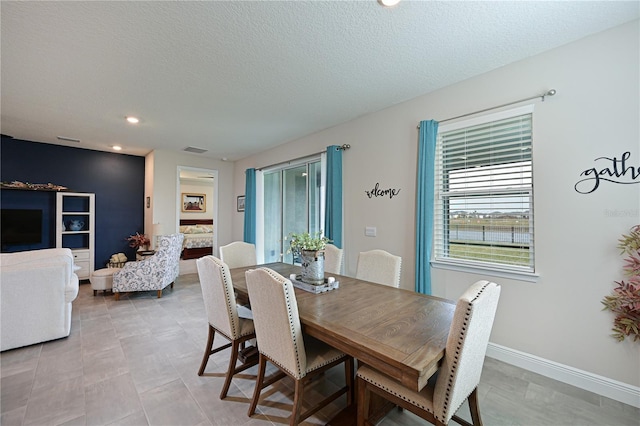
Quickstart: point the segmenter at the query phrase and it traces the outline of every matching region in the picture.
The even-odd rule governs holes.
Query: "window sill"
[[[504,278],[527,282],[537,282],[539,275],[535,273],[511,270],[503,270],[480,266],[475,265],[463,264],[456,262],[449,262],[440,260],[436,261],[431,261],[431,267],[438,269],[442,269],[470,273],[481,275],[487,275],[495,277]]]

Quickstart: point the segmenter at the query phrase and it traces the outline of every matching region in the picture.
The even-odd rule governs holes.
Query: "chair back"
[[[164,274],[163,281],[170,283],[174,281],[179,275],[179,268],[180,256],[183,248],[184,234],[180,233],[175,234],[159,236],[157,241],[156,252],[151,258],[154,261],[150,262],[156,265],[161,265],[160,268],[164,270]],[[165,268],[161,268],[163,264]]]
[[[240,241],[236,241],[219,248],[220,256],[220,260],[227,264],[230,269],[247,266],[252,266],[257,264],[256,249],[255,245],[253,244]]]
[[[300,379],[306,375],[306,355],[296,299],[293,286],[290,280],[285,278],[267,267],[246,271],[246,282],[250,298],[259,351],[294,377]]]
[[[400,284],[401,266],[401,257],[393,255],[383,250],[373,250],[359,253],[356,274],[356,278],[363,280],[386,285],[398,288]]]
[[[479,384],[481,374],[487,347],[494,320],[501,289],[497,284],[486,281],[478,281],[466,290],[458,300],[455,311],[446,346],[445,356],[436,381],[434,392],[434,416],[446,425],[465,400]]]
[[[204,301],[208,322],[217,330],[225,335],[230,339],[238,339],[240,332],[240,324],[231,277],[228,266],[219,259],[211,255],[207,255],[196,260],[196,264]]]
[[[343,250],[332,244],[326,244],[325,250],[324,267],[325,272],[335,274],[339,274],[341,273],[343,254]]]

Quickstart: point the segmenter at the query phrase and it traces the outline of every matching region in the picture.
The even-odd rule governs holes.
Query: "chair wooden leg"
[[[364,426],[367,424],[369,408],[370,393],[367,387],[367,383],[363,380],[358,378],[356,382],[357,392],[357,426]]]
[[[157,298],[161,298],[162,296],[162,290],[158,290],[157,293]]]
[[[97,290],[93,290],[93,296],[96,297],[97,295]]]
[[[119,292],[115,292],[114,294],[115,298],[115,301],[118,301],[119,299],[120,292],[119,294]]]
[[[471,412],[472,422],[474,426],[482,426],[482,424],[479,407],[478,403],[477,386],[469,396],[468,399],[470,411]]]
[[[248,412],[248,416],[251,417],[255,412],[260,395],[262,389],[264,385],[264,379],[266,367],[266,363],[267,359],[261,354],[259,356],[259,361],[258,374],[256,379],[256,383],[253,396]]]
[[[305,383],[305,378],[299,380],[295,380],[295,391],[292,412],[290,419],[290,426],[297,426],[300,420]]]
[[[174,283],[173,281],[170,285],[171,289],[175,288],[174,287]]]
[[[215,335],[215,330],[210,324],[209,327],[207,345],[205,351],[198,374],[200,376],[202,376],[205,370],[209,358],[212,353],[212,351]]]
[[[355,393],[354,378],[354,362],[353,358],[349,357],[345,362],[345,381],[347,388],[347,406],[352,405],[355,401],[355,397],[356,397]]]
[[[238,358],[239,344],[240,344],[238,340],[233,340],[231,348],[231,352],[228,369],[226,375],[226,379],[220,394],[220,399],[226,398],[228,390],[230,386],[231,381],[234,375]]]

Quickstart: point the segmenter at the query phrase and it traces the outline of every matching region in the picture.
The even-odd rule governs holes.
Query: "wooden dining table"
[[[417,391],[421,390],[436,371],[444,354],[447,339],[455,308],[455,302],[406,290],[373,283],[346,276],[333,275],[340,285],[337,289],[317,294],[295,288],[300,320],[305,333],[317,338],[397,380],[407,387]],[[248,297],[244,271],[266,266],[287,278],[292,274],[298,274],[302,271],[299,266],[283,263],[272,263],[261,265],[231,269],[233,285],[239,295]]]

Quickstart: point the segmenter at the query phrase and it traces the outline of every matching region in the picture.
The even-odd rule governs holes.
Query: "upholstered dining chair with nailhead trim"
[[[303,336],[294,289],[290,280],[268,268],[260,268],[246,272],[246,281],[252,308],[259,350],[259,364],[258,375],[252,400],[248,413],[251,418],[255,412],[262,390],[287,375],[295,381],[295,390],[290,425],[295,425],[317,412],[342,395],[346,393],[348,406],[353,402],[353,373],[354,363],[353,358],[334,348],[308,335]],[[301,410],[305,387],[310,381],[340,363],[345,363],[345,386],[334,392],[302,413]],[[265,381],[265,371],[267,360],[280,370]]]
[[[343,250],[332,244],[326,244],[325,248],[324,269],[326,273],[335,274],[341,274],[342,263],[343,255]]]
[[[256,246],[253,244],[240,241],[236,241],[219,248],[220,256],[220,260],[227,264],[230,269],[247,266],[253,266],[257,264]]]
[[[398,288],[400,284],[401,268],[401,257],[389,253],[383,250],[377,249],[359,253],[356,272],[356,278],[375,283],[383,284],[389,286]]]
[[[216,257],[210,255],[197,259],[196,264],[202,291],[208,322],[208,339],[198,375],[203,376],[210,356],[231,346],[231,354],[224,384],[220,394],[220,399],[226,398],[233,376],[257,364],[257,358],[237,366],[240,347],[247,341],[256,337],[253,320],[239,317],[231,277],[228,266]],[[231,342],[213,350],[214,338],[216,332]]]
[[[445,355],[438,371],[421,392],[417,392],[407,388],[398,382],[367,366],[359,367],[357,374],[358,400],[358,426],[371,424],[369,416],[375,417],[375,413],[369,413],[369,401],[372,392],[438,426],[447,425],[452,419],[458,423],[470,426],[469,423],[455,415],[462,403],[468,399],[473,425],[478,426],[482,425],[478,403],[477,387],[479,383],[487,347],[500,295],[500,285],[487,281],[478,281],[466,290],[458,300],[446,345]]]

